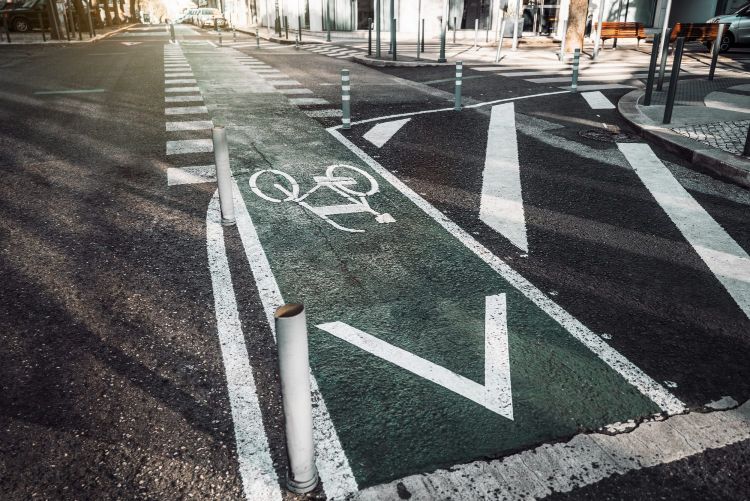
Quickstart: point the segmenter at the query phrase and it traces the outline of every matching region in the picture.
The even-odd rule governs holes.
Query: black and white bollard
[[[580,61],[581,49],[577,47],[574,51],[572,71],[571,92],[577,92],[579,72]]]
[[[652,49],[647,80],[644,101],[644,106],[650,106],[653,92],[653,88],[658,58],[661,39],[661,33],[656,33],[653,38]]]
[[[223,126],[217,126],[212,129],[212,134],[215,162],[215,167],[219,194],[221,213],[221,223],[226,226],[230,226],[236,223],[234,211],[231,169],[230,168],[226,131]]]
[[[315,463],[315,451],[313,435],[312,401],[311,397],[308,338],[304,308],[302,304],[287,304],[278,308],[274,314],[278,351],[282,399],[284,413],[289,469],[287,476],[287,488],[292,492],[300,494],[314,490],[318,483],[319,479]]]
[[[668,125],[671,121],[673,108],[676,95],[682,57],[685,39],[684,37],[679,37],[676,42],[676,46],[673,56],[673,61],[672,72],[671,72],[666,104],[664,114],[663,123]]]
[[[350,75],[348,69],[341,69],[342,111],[342,128],[346,130],[351,129],[351,106],[350,83]]]
[[[462,62],[458,61],[456,62],[455,79],[455,99],[454,110],[459,112],[462,108]]]
[[[723,37],[725,25],[723,24],[719,24],[717,37],[712,46],[712,57],[708,79],[713,81],[715,72],[721,45],[721,41]]]

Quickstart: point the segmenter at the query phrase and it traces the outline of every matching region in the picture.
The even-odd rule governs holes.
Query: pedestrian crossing
[[[223,46],[237,49],[250,48],[258,48],[258,44],[261,49],[270,50],[276,50],[285,48],[289,48],[289,46],[267,41],[261,39],[259,44],[255,39],[252,40],[246,40],[242,41],[234,42],[223,43]]]

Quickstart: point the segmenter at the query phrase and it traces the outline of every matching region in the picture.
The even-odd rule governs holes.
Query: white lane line
[[[579,76],[579,81],[597,81],[620,80],[627,80],[647,78],[648,75],[643,73],[639,73],[637,74],[616,74],[604,75],[588,77],[584,75]],[[559,83],[571,81],[571,77],[566,77],[539,78],[533,79],[524,79],[527,81],[533,83]]]
[[[168,186],[203,183],[216,181],[215,169],[215,165],[205,165],[201,166],[192,166],[176,168],[168,168],[167,171]]]
[[[188,102],[202,102],[204,98],[200,95],[179,95],[175,96],[165,96],[165,102],[169,103]]]
[[[357,499],[361,501],[377,501],[385,499],[397,499],[404,486],[414,499],[541,499],[556,493],[563,493],[598,482],[611,476],[670,463],[713,449],[718,449],[750,439],[750,400],[737,409],[674,416],[662,421],[651,421],[643,423],[630,432],[611,435],[598,433],[577,435],[566,443],[548,444],[498,460],[473,462],[426,474],[414,475],[360,491]],[[471,495],[470,489],[481,489],[487,494]]]
[[[166,154],[169,155],[212,152],[213,150],[213,144],[211,139],[193,139],[189,140],[177,140],[167,141],[166,146]]]
[[[199,92],[199,88],[197,86],[195,87],[173,87],[165,88],[165,92],[174,92],[172,93],[181,92]]]
[[[302,105],[320,105],[331,104],[327,100],[320,98],[290,98],[289,100],[291,104],[299,106]]]
[[[685,411],[685,404],[618,352],[608,345],[598,336],[560,306],[547,297],[544,293],[480,243],[475,238],[416,193],[399,179],[345,137],[337,130],[340,126],[326,129],[335,137],[376,172],[463,244],[514,287],[521,292],[543,311],[558,323],[616,372],[664,411],[672,415]],[[479,103],[476,107],[488,103]]]
[[[191,131],[209,129],[213,129],[213,122],[209,120],[205,121],[190,121],[168,122],[166,124],[166,132]]]
[[[520,167],[515,120],[514,102],[492,106],[488,132],[479,217],[488,226],[507,238],[511,243],[525,252],[528,252],[527,234],[520,176]]]
[[[617,89],[634,88],[634,85],[616,84],[590,84],[586,85],[578,85],[576,89],[580,92],[587,91],[604,90]],[[570,89],[570,87],[559,87],[565,89]]]
[[[364,139],[365,139],[373,144],[377,147],[380,148],[394,136],[405,124],[411,120],[411,118],[404,119],[387,122],[383,122],[379,123],[373,127],[363,135]]]
[[[182,107],[170,107],[165,109],[165,115],[175,115],[198,114],[207,114],[208,110],[206,106],[186,106]]]
[[[614,109],[615,107],[607,98],[604,94],[599,91],[593,91],[589,92],[582,92],[581,95],[584,98],[591,108],[596,110],[601,109]]]
[[[165,85],[176,84],[193,84],[197,83],[195,79],[193,78],[174,78],[176,79],[168,78],[170,79],[165,79],[164,83]]]
[[[646,143],[617,143],[618,147],[646,187],[676,226],[748,318],[750,318],[750,257],[682,186],[658,158]]]
[[[308,89],[302,88],[291,88],[287,89],[279,89],[278,92],[285,94],[291,95],[308,94],[313,94],[313,91]]]
[[[311,391],[313,401],[314,439],[316,446],[316,464],[328,499],[335,500],[348,499],[359,490],[349,463],[339,439],[314,375],[310,372]],[[236,212],[236,225],[249,263],[254,277],[267,320],[275,338],[274,310],[285,303],[282,295],[242,196],[234,182],[234,201]]]
[[[328,109],[326,110],[302,110],[307,116],[315,118],[342,117],[342,110],[338,109]]]
[[[220,220],[220,211],[217,192],[211,200],[208,208],[206,223],[208,259],[213,291],[219,341],[226,378],[236,442],[236,448],[245,499],[253,501],[281,501],[282,497],[263,423],[259,400],[239,317],[224,241],[224,235]]]
[[[301,85],[298,81],[294,80],[287,79],[285,80],[276,80],[270,81],[272,80],[267,79],[269,84],[273,85],[274,87],[285,86],[301,86]]]

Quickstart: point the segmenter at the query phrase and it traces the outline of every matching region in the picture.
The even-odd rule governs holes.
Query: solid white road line
[[[205,165],[201,166],[192,166],[176,168],[168,168],[167,172],[168,186],[203,183],[216,181],[215,169],[215,165]]]
[[[643,73],[636,74],[611,74],[588,77],[584,75],[579,76],[579,81],[598,81],[621,80],[629,80],[647,78],[648,75]],[[571,81],[571,77],[552,77],[550,78],[544,78],[526,79],[526,81],[533,83],[559,83]]]
[[[240,474],[246,499],[254,501],[282,501],[281,491],[271,456],[262,418],[262,414],[239,316],[225,247],[223,230],[220,221],[218,191],[211,200],[208,209],[206,223],[208,259],[213,291],[219,341],[225,373],[235,435]]]
[[[380,123],[373,127],[363,135],[364,139],[365,139],[373,144],[377,147],[380,148],[394,136],[405,124],[411,120],[410,118]]]
[[[404,486],[414,499],[542,499],[554,493],[563,493],[598,482],[611,476],[674,462],[713,449],[718,449],[750,439],[750,400],[737,409],[674,416],[662,421],[651,421],[643,423],[630,432],[611,435],[596,433],[579,434],[566,443],[548,444],[497,460],[474,462],[426,474],[414,475],[385,484],[368,488],[360,492],[357,499],[361,501],[377,501],[385,499],[397,499]]]
[[[528,246],[520,176],[520,168],[515,121],[514,103],[507,103],[493,106],[488,130],[479,217],[488,226],[510,240],[511,244],[528,253]]]
[[[480,243],[471,235],[424,199],[389,171],[341,134],[335,126],[327,129],[333,136],[373,169],[378,174],[404,195],[500,275],[511,285],[521,292],[543,311],[562,326],[573,336],[644,395],[651,399],[656,405],[669,414],[679,413],[685,411],[685,405],[660,384],[646,374],[560,306],[550,299],[540,290]],[[486,103],[471,106],[477,107]]]
[[[634,88],[634,85],[616,84],[589,84],[585,85],[578,85],[576,89],[580,92],[587,91],[604,90],[615,89]],[[565,89],[570,89],[570,87],[559,87]]]
[[[314,427],[313,431],[316,448],[316,464],[328,499],[335,500],[349,499],[359,490],[349,463],[332,422],[315,377],[310,372],[310,382],[314,405],[313,410]],[[234,187],[234,202],[236,213],[236,224],[257,288],[267,320],[275,338],[274,312],[284,301],[241,193],[235,182]]]
[[[641,143],[618,143],[618,147],[646,187],[676,226],[748,318],[750,318],[750,257],[681,185],[653,152],[648,144]]]
[[[586,101],[592,109],[613,109],[616,107],[599,91],[594,91],[590,92],[582,92],[581,95]]]
[[[200,91],[198,87],[168,87],[170,88],[165,88],[165,92],[177,93],[178,92],[198,92]]]
[[[305,110],[303,111],[307,116],[315,118],[319,118],[342,117],[342,109],[327,109],[325,110]]]
[[[168,155],[183,154],[213,152],[213,143],[211,139],[192,139],[190,140],[179,140],[167,141],[166,146],[166,154]]]
[[[208,110],[206,106],[187,106],[183,107],[175,107],[165,108],[165,115],[174,115],[197,114],[207,114]]]
[[[175,96],[165,96],[165,102],[169,103],[186,102],[202,102],[204,98],[200,95],[187,95],[185,96],[179,95]]]
[[[166,124],[166,132],[187,131],[191,131],[209,129],[213,129],[213,122],[209,120],[205,121],[190,121],[168,122]]]
[[[320,98],[290,98],[289,100],[291,104],[299,106],[306,105],[321,105],[330,104],[327,100]]]

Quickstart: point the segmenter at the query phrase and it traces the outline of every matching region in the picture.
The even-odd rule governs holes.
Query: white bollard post
[[[303,304],[287,304],[278,308],[274,314],[277,339],[283,408],[285,417],[285,426],[289,464],[289,471],[287,477],[287,488],[294,493],[305,493],[314,490],[318,483],[318,474],[315,464],[315,452],[313,438],[313,427],[308,344],[308,338],[304,308]]]
[[[226,129],[222,126],[217,126],[213,128],[213,143],[217,181],[220,201],[221,215],[221,219],[222,225],[229,226],[236,224],[234,212],[233,199],[232,179],[229,158],[226,134]]]

